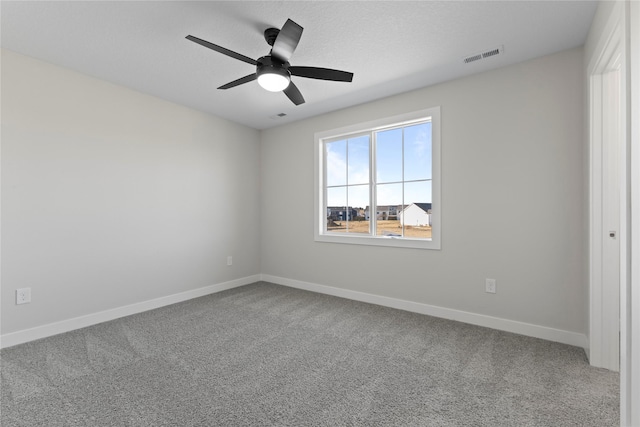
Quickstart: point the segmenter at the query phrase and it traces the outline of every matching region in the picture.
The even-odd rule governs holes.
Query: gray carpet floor
[[[489,329],[261,282],[10,348],[1,351],[1,426],[468,426],[619,426],[617,373],[589,367],[583,349]]]

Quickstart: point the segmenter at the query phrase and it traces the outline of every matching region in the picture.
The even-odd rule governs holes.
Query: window
[[[440,107],[429,109],[381,120],[315,134],[316,176],[315,240],[327,242],[434,249],[440,249],[441,218],[440,187]]]

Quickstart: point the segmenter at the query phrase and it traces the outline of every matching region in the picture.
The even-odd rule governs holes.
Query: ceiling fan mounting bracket
[[[272,47],[274,43],[279,33],[280,33],[280,29],[274,28],[269,28],[264,31],[264,37],[267,43]]]

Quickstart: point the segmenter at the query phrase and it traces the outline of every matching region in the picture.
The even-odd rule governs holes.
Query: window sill
[[[328,234],[319,234],[315,236],[315,241],[320,242],[357,245],[376,246],[395,247],[417,249],[440,250],[440,243],[435,239],[416,239],[392,237],[381,237],[361,236],[353,235],[347,236]]]

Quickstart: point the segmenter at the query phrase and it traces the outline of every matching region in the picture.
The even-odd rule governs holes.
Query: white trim
[[[437,317],[547,340],[585,348],[587,344],[587,338],[584,334],[562,330],[516,321],[442,307],[344,289],[265,274],[258,274],[201,288],[95,313],[6,334],[0,337],[0,348],[5,348],[101,323],[211,294],[261,281],[265,281],[281,285],[339,297]]]
[[[270,275],[262,274],[260,280],[276,284],[368,303],[407,311],[461,322],[494,329],[547,340],[584,348],[587,346],[587,338],[585,334],[557,329],[516,321],[479,314],[426,304],[344,289]]]
[[[0,348],[6,348],[31,341],[90,326],[112,320],[158,308],[219,292],[253,283],[260,281],[260,275],[253,275],[200,288],[116,308],[69,319],[32,328],[5,334],[0,337]]]
[[[629,119],[629,128],[630,132],[629,141],[629,171],[630,175],[628,191],[630,195],[629,233],[629,283],[627,289],[622,291],[627,293],[627,309],[623,314],[621,321],[621,354],[625,357],[621,361],[621,425],[640,426],[640,360],[640,124],[638,120]],[[640,3],[632,1],[628,3],[628,23],[629,45],[627,49],[629,77],[627,81],[629,85],[630,107],[628,118],[637,118],[640,114]]]
[[[608,112],[613,111],[607,103],[611,101],[603,85],[607,83],[606,77],[614,65],[621,65],[620,72],[621,96],[625,93],[625,75],[624,8],[622,3],[617,3],[605,27],[587,67],[589,123],[589,345],[587,355],[591,365],[619,371],[620,354],[619,347],[621,304],[626,296],[620,293],[620,284],[626,281],[625,263],[626,221],[626,200],[621,196],[616,204],[609,203],[612,193],[619,190],[622,195],[626,185],[621,179],[617,188],[603,186],[607,173],[616,172],[621,178],[626,176],[626,162],[624,158],[624,123],[626,111],[623,101],[619,109],[621,123],[613,123]],[[616,231],[619,255],[612,256],[611,240],[607,235],[608,231]],[[604,143],[611,138],[616,138],[619,157]],[[608,157],[618,161],[605,163]],[[617,134],[610,132],[615,125]],[[615,216],[617,221],[610,220]],[[614,270],[620,274],[613,274]]]

